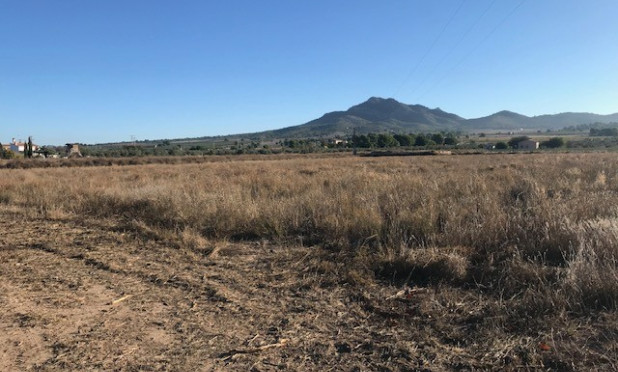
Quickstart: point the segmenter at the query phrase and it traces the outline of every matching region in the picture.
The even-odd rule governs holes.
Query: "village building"
[[[529,140],[525,140],[517,143],[517,148],[523,150],[535,150],[539,148],[539,142],[537,141]]]
[[[11,143],[9,145],[9,149],[14,152],[17,153],[21,152],[23,153],[25,149],[26,143],[19,141],[18,141],[13,138]]]
[[[27,143],[22,141],[17,141],[14,137],[9,145],[9,150],[10,150],[16,153],[22,153],[25,151]],[[32,151],[37,151],[39,148],[39,146],[34,144],[32,146]]]

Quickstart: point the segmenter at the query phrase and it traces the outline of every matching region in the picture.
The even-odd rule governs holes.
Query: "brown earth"
[[[37,370],[121,370],[125,371],[196,370],[240,370],[263,371],[286,370],[397,370],[420,371],[460,370],[561,370],[584,369],[589,362],[597,369],[615,369],[616,319],[564,320],[565,329],[540,329],[529,323],[525,329],[504,334],[505,329],[517,328],[503,312],[491,310],[497,305],[473,291],[434,287],[406,289],[372,283],[354,285],[337,279],[340,270],[347,265],[346,259],[316,248],[281,246],[265,242],[243,243],[219,242],[192,249],[183,248],[146,231],[106,221],[68,218],[24,220],[20,214],[5,210],[0,212],[0,371]],[[595,322],[614,325],[613,329],[599,326]]]

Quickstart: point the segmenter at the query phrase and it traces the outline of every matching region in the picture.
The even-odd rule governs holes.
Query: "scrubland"
[[[285,325],[300,323],[294,332],[279,324],[280,334],[264,343],[259,352],[221,351],[203,357],[217,362],[203,369],[320,369],[328,367],[347,370],[609,370],[618,369],[618,159],[614,153],[578,154],[514,154],[370,158],[345,155],[314,157],[229,158],[182,164],[155,164],[95,167],[0,169],[0,210],[25,227],[48,222],[107,226],[109,234],[124,234],[123,245],[155,243],[157,255],[182,255],[202,264],[202,274],[222,265],[232,274],[235,259],[243,262],[248,287],[255,289],[245,301],[263,298],[265,307],[250,307],[256,329],[267,326],[258,321],[278,312],[312,313],[316,318],[287,318]],[[308,301],[303,309],[292,310],[276,301],[268,302],[267,291],[284,287],[293,298]],[[123,260],[110,265],[115,248],[108,247],[98,267],[123,271]],[[182,369],[192,366],[187,358],[152,367],[162,369]],[[61,365],[53,355],[37,368],[76,367],[70,363]],[[55,239],[43,230],[40,237],[53,252]],[[138,369],[146,362],[137,359],[124,367]],[[278,272],[276,280],[258,281],[273,272]],[[325,321],[329,317],[347,319],[342,323]],[[186,270],[187,282],[196,271]],[[0,250],[10,246],[8,236]],[[218,290],[225,298],[225,285]]]

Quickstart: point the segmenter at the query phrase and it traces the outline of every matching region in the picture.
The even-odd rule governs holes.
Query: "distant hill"
[[[509,111],[500,111],[500,112],[484,117],[473,119],[465,120],[463,126],[469,130],[508,129],[517,129],[525,127],[528,128],[530,121],[530,117]]]
[[[563,113],[552,115],[545,115],[537,116],[532,118],[534,124],[542,128],[554,129],[583,124],[597,123],[603,123],[618,122],[618,113],[607,115],[601,115],[590,113],[570,113]]]
[[[254,133],[231,134],[223,136],[175,139],[175,143],[207,142],[245,138],[265,140],[303,138],[328,138],[350,136],[354,130],[359,134],[387,132],[398,133],[407,133],[452,131],[475,132],[494,130],[536,130],[557,129],[584,124],[618,122],[618,113],[607,115],[600,115],[589,113],[564,113],[531,117],[508,111],[501,111],[485,117],[468,119],[444,111],[439,108],[431,109],[421,105],[408,105],[391,98],[372,97],[366,101],[351,107],[345,111],[336,111],[325,114],[321,117],[303,124],[280,129]]]
[[[319,118],[304,124],[271,131],[263,133],[276,138],[327,137],[351,134],[353,130],[360,134],[364,133],[389,131],[394,132],[417,132],[426,131],[457,130],[461,128],[461,123],[465,120],[457,115],[445,112],[438,108],[430,109],[421,105],[407,105],[390,98],[386,99],[374,97],[345,111],[337,111],[328,113]]]
[[[502,111],[489,116],[475,119],[466,120],[462,125],[470,130],[493,130],[532,129],[536,130],[541,129],[560,129],[566,127],[598,122],[601,123],[608,123],[618,121],[618,113],[609,115],[601,115],[589,113],[563,113],[551,115],[543,115],[531,117],[507,111]]]
[[[597,122],[606,123],[618,121],[618,113],[610,115],[600,115],[589,113],[563,113],[552,115],[544,115],[531,117],[509,111],[501,111],[485,117],[469,119],[465,119],[455,114],[446,112],[438,108],[433,109],[420,105],[408,105],[391,98],[386,99],[377,97],[373,97],[362,103],[354,106],[345,111],[337,111],[328,113],[319,118],[303,124],[266,132],[256,133],[252,136],[272,138],[298,138],[343,136],[351,134],[353,129],[360,134],[372,132],[381,132],[388,131],[397,133],[451,131],[514,130],[522,129],[533,130],[560,129],[564,127]]]

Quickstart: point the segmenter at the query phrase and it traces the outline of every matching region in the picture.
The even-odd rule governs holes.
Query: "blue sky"
[[[344,110],[373,96],[391,97],[405,103],[438,107],[468,118],[484,116],[506,109],[529,115],[575,111],[605,114],[618,112],[618,33],[615,28],[618,5],[616,0],[416,0],[400,1],[334,0],[288,1],[127,0],[0,0],[0,142],[32,135],[38,144],[91,143],[151,139],[174,138],[253,132],[301,124],[332,110]]]

